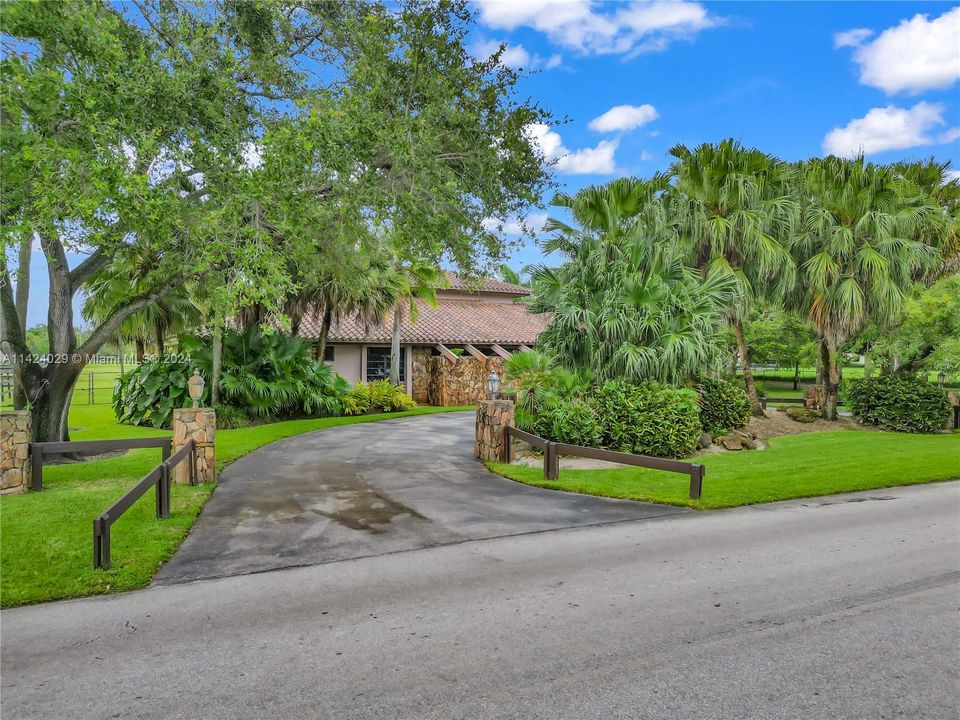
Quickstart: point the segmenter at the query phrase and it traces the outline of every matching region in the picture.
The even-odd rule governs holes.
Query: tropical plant
[[[117,420],[122,423],[166,428],[170,427],[174,410],[188,405],[190,401],[187,382],[191,374],[190,364],[183,362],[165,362],[162,357],[155,360],[145,361],[119,378],[113,392],[112,405]],[[204,400],[208,394],[208,388],[204,387]]]
[[[250,425],[250,418],[240,409],[233,406],[221,404],[214,405],[217,429],[225,430],[242,428]]]
[[[824,417],[836,420],[840,377],[839,345],[863,327],[871,318],[880,328],[897,318],[916,277],[921,276],[941,259],[938,249],[923,239],[938,236],[947,218],[936,205],[904,201],[891,169],[864,162],[863,157],[852,160],[830,157],[808,161],[804,166],[799,195],[803,206],[799,224],[792,237],[792,251],[799,265],[800,285],[791,302],[816,326],[825,383]]]
[[[669,211],[683,245],[689,253],[690,261],[704,274],[709,272],[728,273],[737,279],[738,291],[737,301],[728,305],[728,316],[733,329],[746,390],[754,415],[763,415],[751,370],[751,359],[744,328],[744,321],[757,297],[779,296],[789,290],[793,281],[795,266],[787,247],[787,235],[793,204],[789,196],[791,171],[783,162],[770,155],[728,139],[716,145],[704,144],[693,150],[681,145],[671,148],[669,153],[678,159],[669,168],[675,185],[667,194]]]
[[[370,412],[395,412],[413,409],[417,405],[410,396],[405,393],[397,386],[386,380],[367,383],[359,383],[342,397],[345,415],[358,415]]]
[[[665,386],[652,382],[633,384],[621,381],[610,381],[593,389],[587,399],[602,430],[602,442],[605,447],[624,452],[672,458],[687,456],[695,450],[702,431],[696,392],[690,389]]]
[[[504,390],[515,394],[517,422],[520,427],[532,427],[536,416],[545,403],[556,397],[569,398],[589,385],[589,379],[558,366],[545,354],[536,350],[513,353],[505,362],[503,369]]]
[[[921,377],[908,374],[844,381],[844,400],[846,405],[859,420],[891,430],[904,432],[929,433],[941,430],[947,421],[950,405],[944,392]]]
[[[705,278],[684,263],[674,227],[656,196],[666,185],[666,179],[658,176],[649,181],[622,178],[605,186],[585,188],[572,197],[561,193],[554,198],[553,205],[571,211],[576,227],[552,218],[545,227],[553,235],[542,245],[546,253],[560,252],[566,261],[557,268],[538,267],[535,271],[531,311],[552,313],[549,325],[537,345],[564,367],[589,370],[598,381],[619,378],[637,382],[648,379],[679,383],[698,375],[719,350],[718,331],[724,311],[736,298],[736,282],[729,273],[708,271]]]
[[[564,398],[555,396],[545,403],[538,412],[533,428],[536,435],[558,442],[589,447],[601,447],[603,438],[602,429],[590,405],[582,398]]]
[[[719,378],[702,378],[697,385],[698,400],[700,421],[703,431],[713,436],[718,436],[747,424],[750,420],[751,410],[750,402],[743,387],[736,383]]]

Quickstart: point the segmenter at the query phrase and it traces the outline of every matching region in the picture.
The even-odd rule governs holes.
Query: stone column
[[[215,432],[216,424],[215,411],[211,408],[183,408],[173,410],[173,454],[181,449],[191,438],[195,444],[194,460],[198,483],[216,482],[215,449]],[[174,469],[173,482],[180,484],[189,484],[189,464],[183,461]]]
[[[483,400],[478,403],[476,414],[476,436],[475,457],[488,461],[502,462],[505,457],[504,428],[514,425],[514,402],[507,400]]]
[[[29,445],[31,437],[31,415],[29,411],[3,411],[0,415],[0,495],[27,493],[31,474],[31,459],[29,451]]]
[[[960,404],[960,391],[954,390],[949,390],[946,393],[950,406],[948,417],[944,427],[945,430],[955,430],[954,422],[956,409]]]

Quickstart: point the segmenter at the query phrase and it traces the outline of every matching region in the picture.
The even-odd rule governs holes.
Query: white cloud
[[[521,235],[524,231],[517,216],[513,216],[501,219],[492,217],[485,218],[482,222],[483,227],[489,231],[494,232],[500,232],[506,235]],[[536,233],[542,231],[544,225],[548,217],[546,213],[538,212],[527,214],[526,221],[526,225],[531,231]]]
[[[571,151],[564,146],[560,134],[542,122],[526,126],[526,134],[539,148],[547,161],[555,161],[554,167],[562,174],[576,175],[581,174],[609,174],[615,172],[615,153],[619,144],[619,140],[603,140],[595,147]]]
[[[640,160],[645,162],[654,160],[653,154],[647,151],[642,151],[640,156]]]
[[[851,47],[860,47],[867,38],[873,35],[873,30],[866,28],[854,28],[847,31],[835,33],[833,37],[834,48]]]
[[[960,7],[956,7],[929,21],[926,15],[918,14],[894,27],[887,29],[871,42],[860,46],[854,53],[854,60],[860,65],[860,83],[879,88],[890,94],[905,91],[916,93],[926,90],[950,88],[960,77],[960,58],[957,53],[960,46]]]
[[[870,109],[864,117],[852,120],[844,128],[835,128],[827,134],[823,142],[823,148],[826,153],[844,157],[853,157],[860,153],[869,154],[890,150],[934,144],[939,141],[929,133],[944,122],[943,117],[944,105],[937,103],[920,102],[908,109],[891,106]]]
[[[944,184],[953,181],[960,182],[960,170],[948,170],[945,175]]]
[[[656,137],[660,135],[662,133],[658,130],[652,130],[646,134],[650,137]]]
[[[554,54],[545,60],[538,54],[532,54],[521,44],[512,45],[507,43],[500,58],[501,64],[517,69],[533,70],[542,67],[552,69],[562,64],[562,56]],[[499,49],[502,41],[492,40],[475,43],[470,52],[479,59],[487,59]]]
[[[960,139],[960,127],[954,127],[945,131],[938,136],[937,141],[942,144],[947,144],[955,142]]]
[[[652,104],[645,104],[640,106],[624,105],[616,106],[589,122],[589,129],[599,132],[609,132],[633,130],[651,122],[659,117],[658,112]]]
[[[690,39],[702,30],[714,26],[717,22],[700,3],[684,0],[634,0],[628,4],[595,4],[588,0],[473,0],[480,10],[480,21],[490,27],[502,30],[512,30],[521,26],[531,27],[547,35],[553,43],[587,54],[634,54],[663,50],[675,39]],[[607,8],[614,8],[613,12],[606,12]]]

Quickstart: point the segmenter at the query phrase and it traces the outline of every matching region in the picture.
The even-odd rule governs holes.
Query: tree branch
[[[110,263],[110,258],[106,255],[103,245],[71,271],[69,275],[72,293],[76,293],[77,289],[93,275]]]

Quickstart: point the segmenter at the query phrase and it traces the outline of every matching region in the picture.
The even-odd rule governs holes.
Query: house
[[[529,295],[529,288],[491,279],[483,279],[470,282],[453,273],[447,273],[448,286],[437,290],[437,307],[418,300],[417,322],[412,322],[409,313],[402,314],[400,328],[400,381],[417,403],[435,405],[455,405],[468,404],[486,397],[486,382],[490,369],[502,374],[502,361],[515,351],[529,349],[548,324],[548,315],[530,313],[522,299]],[[380,324],[370,327],[355,317],[342,318],[331,327],[324,357],[340,375],[352,383],[389,378],[393,316],[389,313]],[[298,332],[301,336],[316,343],[321,335],[321,316],[314,313],[303,318]]]

